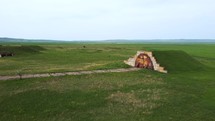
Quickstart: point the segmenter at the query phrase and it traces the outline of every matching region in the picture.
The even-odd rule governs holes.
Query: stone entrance
[[[132,58],[127,59],[129,60],[123,61],[127,64],[133,67],[142,68],[150,69],[153,70],[158,71],[163,73],[167,73],[166,69],[165,71],[163,66],[162,68],[160,65],[160,63],[159,65],[154,57],[153,58],[152,52],[144,51],[137,51],[137,54]]]

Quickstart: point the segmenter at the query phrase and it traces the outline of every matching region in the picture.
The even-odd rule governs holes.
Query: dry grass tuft
[[[144,102],[138,98],[136,97],[134,93],[129,93],[117,92],[112,94],[107,98],[110,102],[115,103],[119,103],[129,105],[131,105],[135,107],[139,107],[144,106]]]
[[[136,112],[141,110],[142,114],[151,114],[153,110],[154,109],[160,106],[161,104],[158,103],[161,99],[162,101],[164,97],[161,95],[165,92],[161,89],[148,89],[144,90],[140,90],[128,92],[129,93],[121,92],[119,91],[108,96],[108,97],[105,99],[109,101],[109,104],[110,108],[114,108],[111,110],[117,110],[117,108],[121,108],[122,109],[123,106],[124,110],[120,110],[123,112],[121,113],[125,112],[125,113],[130,111],[132,112]],[[141,95],[140,97],[141,94],[145,96],[141,98],[140,99]]]

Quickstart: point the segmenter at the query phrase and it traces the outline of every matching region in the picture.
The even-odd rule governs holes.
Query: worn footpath
[[[7,76],[0,76],[0,80],[6,80],[21,79],[32,78],[47,77],[58,76],[73,75],[81,75],[86,74],[101,73],[116,72],[124,72],[137,71],[141,69],[139,68],[119,68],[121,69],[116,69],[100,70],[85,71],[71,72],[66,72],[56,73],[52,73],[36,74],[25,74],[21,75]]]

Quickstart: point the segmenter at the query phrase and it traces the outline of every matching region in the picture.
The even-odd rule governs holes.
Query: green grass
[[[197,61],[207,66],[211,67],[215,67],[215,60],[213,51],[214,45],[202,45],[198,44],[186,45],[169,45],[147,44],[143,45],[139,44],[140,45],[130,44],[132,45],[127,44],[123,45],[111,44],[70,44],[65,45],[61,44],[62,45],[56,44],[50,45],[46,44],[36,45],[10,45],[0,46],[1,51],[7,50],[15,53],[15,57],[1,58],[0,61],[1,65],[0,66],[0,75],[16,75],[19,73],[23,74],[30,73],[60,72],[70,71],[85,70],[103,69],[112,68],[126,68],[127,66],[122,62],[135,54],[137,50],[162,51],[182,51],[186,53]],[[157,54],[160,56],[165,56],[165,52],[164,54]],[[83,45],[87,46],[83,49]],[[188,62],[184,63],[192,63],[188,61]]]
[[[26,49],[30,49],[29,50],[25,50],[22,54],[22,49],[16,52],[14,57],[6,58],[1,58],[0,62],[2,63],[0,66],[0,75],[15,75],[18,73],[23,73],[21,74],[30,73],[34,73],[55,72],[74,71],[81,70],[90,70],[100,68],[100,69],[113,68],[127,67],[122,61],[128,57],[129,56],[123,55],[124,51],[121,56],[120,54],[122,53],[117,53],[117,51],[122,51],[121,48],[105,47],[99,45],[95,46],[91,45],[88,45],[87,48],[83,48],[82,45],[69,45],[71,46],[63,45],[60,46],[56,45],[47,45],[45,46],[41,46],[42,49],[35,53],[35,52],[31,50],[35,50],[38,46],[31,46]],[[17,49],[22,48],[17,45],[19,47],[13,47],[13,48]],[[7,45],[8,49],[12,48],[12,47],[8,47]],[[37,47],[32,49],[31,47]]]
[[[214,80],[215,64],[215,58],[214,53],[215,49],[215,45],[199,44],[144,44],[134,45],[136,44],[77,44],[57,45],[56,44],[24,45],[25,46],[7,44],[7,46],[2,46],[18,53],[14,57],[0,58],[0,75],[14,75],[18,72],[25,73],[33,73],[56,72],[83,70],[105,69],[114,68],[127,68],[123,61],[134,55],[137,50],[148,50],[153,52],[158,62],[168,70],[169,74],[164,74],[148,70],[141,70],[136,72],[114,73],[97,74],[73,76],[53,77],[16,80],[0,81],[0,120],[18,120],[22,121],[35,120],[39,121],[56,120],[65,120],[84,121],[89,120],[110,121],[138,121],[142,120],[149,121],[215,121],[215,84]]]
[[[155,109],[162,104],[160,101],[165,100],[166,91],[164,88],[165,84],[162,79],[152,76],[152,77],[147,74],[143,75],[142,73],[150,73],[143,71],[138,72],[126,73],[115,73],[99,74],[75,76],[71,76],[47,78],[43,78],[19,80],[1,82],[1,95],[0,104],[1,120],[121,120],[144,119],[146,116],[151,114],[153,109]]]
[[[167,51],[153,51],[153,53],[155,57],[159,62],[162,65],[167,69],[169,73],[174,73],[178,72],[179,73],[193,71],[205,71],[207,69],[206,65],[204,65],[192,57],[188,54],[183,51],[174,50],[171,50]]]

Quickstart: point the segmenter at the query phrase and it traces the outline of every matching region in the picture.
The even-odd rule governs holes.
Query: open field
[[[70,44],[25,43],[17,44],[4,43],[4,46],[0,46],[0,51],[11,51],[15,53],[15,57],[0,58],[0,75],[11,75],[40,73],[63,72],[104,69],[125,68],[129,67],[122,62],[134,55],[137,50],[144,50],[153,51],[155,56],[160,64],[168,70],[169,74],[163,74],[148,70],[142,70],[134,72],[111,73],[54,77],[28,79],[16,80],[0,81],[0,120],[37,120],[41,121],[54,120],[71,120],[84,121],[88,120],[109,121],[129,121],[133,120],[160,121],[215,121],[215,82],[214,78],[215,70],[215,44],[97,44],[82,43]]]
[[[0,51],[3,50],[9,50],[15,53],[15,56],[12,58],[1,58],[0,61],[1,65],[0,66],[0,75],[12,75],[33,73],[56,72],[74,71],[81,70],[93,70],[97,69],[118,68],[125,68],[129,67],[122,62],[135,54],[137,50],[161,51],[161,54],[157,54],[157,56],[164,56],[160,61],[164,60],[169,60],[168,56],[165,58],[165,54],[164,50],[170,50],[168,53],[177,57],[180,58],[180,50],[185,52],[194,58],[198,61],[205,64],[207,66],[211,67],[215,67],[214,54],[214,45],[203,45],[199,44],[187,45],[176,45],[148,44],[144,45],[139,43],[138,45],[134,44],[129,45],[129,44],[122,45],[114,44],[48,44],[36,45],[38,44],[30,45],[26,44],[21,46],[17,44],[18,45],[11,45],[4,47],[5,46],[0,47]],[[177,50],[176,54],[169,52],[173,50]],[[83,48],[84,45],[87,48]],[[191,61],[186,63],[192,63]]]

